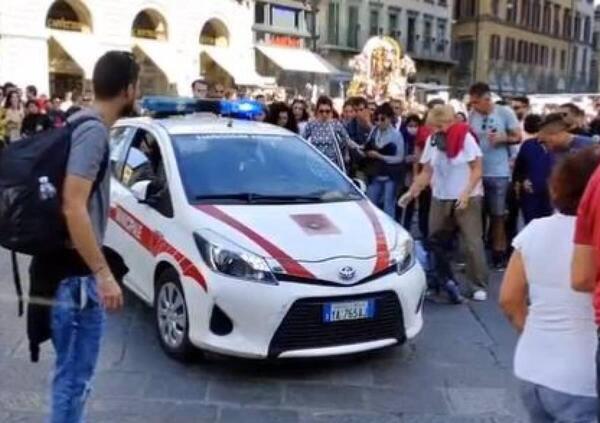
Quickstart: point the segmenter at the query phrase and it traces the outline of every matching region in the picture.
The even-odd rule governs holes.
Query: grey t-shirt
[[[69,118],[69,122],[88,116],[93,116],[99,119],[84,122],[73,131],[71,143],[71,149],[67,166],[67,174],[77,176],[95,182],[104,160],[108,160],[107,150],[108,146],[109,134],[107,127],[102,123],[100,115],[94,110],[88,109],[76,113]],[[107,162],[103,179],[99,182],[95,191],[91,193],[88,205],[88,209],[95,234],[99,244],[103,244],[108,219],[110,200],[110,173]]]
[[[487,137],[491,131],[500,134],[505,134],[516,131],[520,129],[520,125],[514,112],[509,108],[505,106],[495,105],[491,114],[487,115],[483,115],[473,110],[469,117],[469,123],[479,142],[483,155],[483,177],[503,177],[508,178],[510,175],[510,151],[508,144],[492,145]]]

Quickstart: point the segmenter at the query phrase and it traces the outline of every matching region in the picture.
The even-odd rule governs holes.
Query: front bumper
[[[287,357],[311,357],[350,354],[380,348],[398,343],[417,336],[423,325],[422,310],[423,296],[426,288],[425,277],[420,266],[416,265],[403,275],[390,274],[365,284],[352,287],[333,287],[290,282],[282,282],[277,286],[237,280],[214,274],[208,279],[208,292],[203,291],[192,281],[184,281],[190,324],[189,336],[192,343],[200,348],[228,355],[252,358]],[[320,303],[374,297],[378,303],[376,315],[373,320],[358,320],[325,324],[320,322]],[[226,334],[217,335],[210,323],[216,308],[221,311],[232,321],[232,329]]]

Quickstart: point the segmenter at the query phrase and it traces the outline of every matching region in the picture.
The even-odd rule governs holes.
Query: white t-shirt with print
[[[514,373],[520,379],[547,387],[557,391],[573,395],[596,397],[595,355],[597,342],[596,327],[594,320],[593,301],[591,294],[574,292],[571,287],[571,262],[574,248],[573,241],[576,217],[557,214],[552,216],[534,220],[514,239],[513,246],[521,254],[527,280],[530,304],[524,329],[517,344],[514,360]]]
[[[428,138],[425,148],[420,161],[421,164],[429,164],[433,169],[433,175],[431,183],[433,197],[442,200],[454,200],[458,199],[465,189],[469,181],[470,173],[470,168],[469,164],[478,158],[482,157],[482,152],[474,138],[469,132],[466,137],[463,149],[457,156],[451,159],[448,158],[446,152],[441,151],[436,147],[432,145],[432,136]],[[483,196],[483,188],[480,181],[471,193],[471,197],[479,196]]]

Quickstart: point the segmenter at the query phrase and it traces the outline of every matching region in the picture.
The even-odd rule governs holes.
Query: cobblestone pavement
[[[165,357],[156,342],[150,310],[128,294],[124,312],[110,317],[93,393],[88,406],[88,423],[164,422],[173,423],[229,422],[292,423],[519,423],[525,421],[515,382],[510,371],[512,354],[516,337],[501,315],[495,300],[486,303],[457,306],[427,303],[425,329],[417,339],[405,346],[352,358],[268,363],[211,357],[184,366]],[[48,409],[48,386],[52,361],[52,347],[45,344],[40,364],[29,363],[24,319],[17,318],[8,255],[0,251],[0,423],[42,422]],[[497,290],[500,278],[497,273],[492,287]]]

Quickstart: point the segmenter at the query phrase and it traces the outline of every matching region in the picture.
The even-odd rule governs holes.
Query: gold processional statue
[[[413,94],[408,92],[408,78],[417,71],[413,60],[403,52],[397,41],[389,36],[370,38],[361,53],[350,60],[350,66],[354,71],[353,79],[347,91],[347,96],[362,96],[380,103],[392,99],[399,99],[409,103],[414,101]]]

